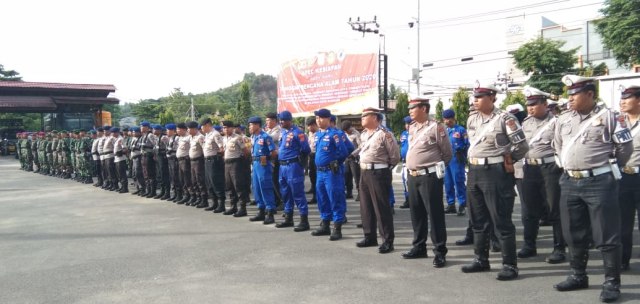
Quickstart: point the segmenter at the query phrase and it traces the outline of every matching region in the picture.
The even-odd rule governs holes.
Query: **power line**
[[[570,0],[553,0],[544,2],[525,5],[521,6],[498,10],[492,11],[473,14],[472,15],[462,16],[436,20],[425,23],[427,26],[431,24],[445,23],[455,21],[467,19],[471,19],[485,16],[489,14],[497,14],[511,12],[531,8],[550,5],[557,4],[561,2],[566,2]]]

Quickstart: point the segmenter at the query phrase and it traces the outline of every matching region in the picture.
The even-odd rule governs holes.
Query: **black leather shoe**
[[[232,217],[242,217],[247,216],[247,214],[246,209],[242,208],[240,209],[232,215],[234,216]]]
[[[456,208],[454,204],[450,205],[448,205],[445,209],[445,214],[455,214],[457,213]]]
[[[394,247],[392,243],[388,242],[385,241],[379,248],[379,252],[380,254],[384,254],[392,252],[394,249]]]
[[[408,209],[409,207],[409,203],[410,202],[406,201],[400,206],[398,207],[401,209]]]
[[[223,215],[232,215],[236,213],[237,212],[237,208],[233,207],[235,208],[229,209],[223,212]]]
[[[538,250],[525,247],[526,248],[522,248],[517,254],[518,258],[528,258],[537,256],[537,251]]]
[[[554,284],[554,288],[559,291],[569,291],[582,289],[586,289],[589,287],[588,276],[584,275],[570,275],[566,280],[555,285]]]
[[[352,192],[348,192],[345,197],[347,199],[352,199],[354,198]]]
[[[446,264],[446,257],[443,255],[439,255],[439,254],[435,256],[433,262],[433,266],[436,268],[441,268],[445,266]]]
[[[465,206],[461,206],[458,208],[457,215],[458,216],[465,216],[466,214]]]
[[[312,199],[307,203],[310,204],[317,204],[317,200],[316,199]]]
[[[413,247],[410,251],[407,252],[402,254],[402,257],[406,259],[413,259],[422,258],[426,258],[428,257],[427,253],[426,248]]]
[[[502,269],[497,275],[496,279],[502,281],[507,281],[516,279],[518,276],[518,270],[517,266],[511,265],[503,265]]]
[[[605,282],[602,287],[602,291],[600,295],[600,300],[603,302],[608,303],[616,301],[620,296],[620,284],[614,281],[609,280],[605,281]]]
[[[361,223],[360,223],[356,225],[358,229],[359,228],[363,228],[363,224]]]
[[[558,250],[554,250],[545,260],[547,263],[552,264],[558,264],[564,262],[566,259],[566,255],[564,251]]]
[[[473,238],[471,237],[465,236],[465,238],[460,240],[457,240],[455,243],[456,245],[461,246],[465,245],[469,245],[473,244]]]
[[[378,244],[377,239],[375,239],[363,238],[362,240],[356,243],[356,246],[360,248],[377,246]]]
[[[461,268],[462,272],[467,273],[473,273],[478,272],[489,271],[490,269],[490,265],[488,261],[481,261],[478,259],[474,259],[471,264],[466,265]]]

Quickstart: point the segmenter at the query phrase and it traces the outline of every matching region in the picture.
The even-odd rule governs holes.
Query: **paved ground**
[[[437,270],[431,267],[431,259],[403,260],[399,255],[410,247],[411,231],[408,210],[396,210],[396,251],[386,255],[378,254],[376,248],[359,249],[353,244],[361,238],[361,230],[355,226],[359,221],[357,202],[349,201],[349,223],[344,227],[344,240],[331,242],[325,237],[312,237],[309,232],[297,233],[249,222],[247,217],[238,219],[151,199],[105,191],[71,181],[20,171],[14,158],[1,157],[0,162],[0,303],[344,303],[597,303],[603,271],[599,254],[593,252],[590,268],[591,288],[580,292],[557,293],[551,285],[564,279],[568,271],[568,264],[550,265],[542,262],[550,247],[550,227],[542,227],[539,257],[520,261],[521,278],[511,282],[498,282],[494,278],[501,261],[498,254],[491,254],[493,271],[488,273],[462,274],[459,267],[472,258],[472,248],[449,246],[448,266]],[[623,302],[640,302],[640,262],[637,257],[640,249],[636,246],[631,271],[623,276]],[[463,236],[466,218],[447,215],[449,244]],[[513,216],[521,236],[519,204]],[[313,204],[311,218],[314,227],[318,222],[317,209]]]

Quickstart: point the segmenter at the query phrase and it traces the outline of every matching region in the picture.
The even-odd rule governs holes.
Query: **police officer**
[[[407,184],[406,155],[408,151],[409,144],[408,137],[409,135],[408,130],[412,120],[410,116],[406,116],[403,120],[405,125],[405,130],[401,133],[399,141],[400,143],[400,155],[402,163],[402,171],[401,175],[402,179],[405,201],[399,208],[404,209],[409,208],[409,196],[407,188]]]
[[[449,138],[453,151],[453,156],[446,169],[445,178],[444,178],[446,198],[448,206],[445,210],[446,214],[456,213],[455,203],[456,197],[458,201],[458,207],[457,216],[465,216],[466,200],[465,169],[467,153],[469,146],[468,136],[465,128],[457,124],[455,118],[455,112],[450,109],[446,109],[442,114],[447,130]]]
[[[220,204],[224,205],[226,198],[225,192],[223,148],[224,144],[222,135],[214,127],[210,118],[205,118],[201,123],[205,135],[205,139],[203,149],[205,160],[205,180],[207,189],[209,194],[212,198],[212,205],[204,210],[206,211],[213,211],[217,209]]]
[[[626,123],[630,128],[633,139],[633,152],[629,160],[622,169],[622,178],[620,181],[620,192],[619,196],[621,219],[621,233],[622,253],[621,270],[630,270],[629,262],[631,257],[633,242],[633,231],[636,214],[640,214],[640,180],[640,137],[637,132],[640,132],[639,120],[640,116],[640,86],[634,85],[622,89],[621,95],[620,108],[626,117]]]
[[[526,104],[529,115],[524,121],[522,126],[530,149],[524,160],[523,175],[520,191],[524,240],[524,246],[518,253],[518,258],[525,258],[537,256],[536,240],[539,229],[539,225],[544,209],[543,205],[548,205],[550,211],[548,218],[553,227],[553,253],[545,259],[550,264],[562,263],[565,259],[565,245],[560,222],[560,213],[559,209],[560,191],[559,181],[562,171],[556,164],[554,156],[555,150],[552,145],[556,123],[556,117],[547,110],[547,100],[551,95],[536,88],[526,86],[523,91],[527,99]]]
[[[114,127],[109,127],[109,134],[103,143],[103,165],[106,171],[109,182],[109,186],[106,190],[114,191],[119,189],[118,184],[119,180],[117,175],[114,157],[116,137],[119,137],[119,129]],[[117,131],[115,135],[113,131]]]
[[[100,143],[100,155],[102,174],[104,182],[103,186],[100,188],[107,190],[112,187],[111,180],[109,174],[109,170],[106,161],[105,154],[112,154],[114,150],[107,150],[105,149],[107,141],[109,140],[111,135],[110,130],[111,126],[103,126],[104,132],[103,140]]]
[[[619,121],[615,114],[605,107],[596,104],[596,89],[595,78],[567,75],[561,79],[568,87],[570,110],[559,116],[556,126],[554,144],[560,163],[564,170],[560,180],[561,193],[560,202],[561,221],[564,236],[570,250],[570,263],[573,273],[564,281],[554,286],[559,291],[583,289],[589,287],[586,269],[590,240],[601,251],[604,264],[605,279],[600,296],[600,301],[609,302],[617,300],[619,296],[621,256],[620,233],[620,211],[618,199],[618,180],[621,175],[617,164],[626,164],[634,150],[631,135],[623,119]]]
[[[144,121],[140,124],[142,136],[140,140],[141,145],[143,174],[145,181],[145,188],[146,190],[144,196],[148,198],[151,198],[155,196],[157,187],[156,180],[156,164],[154,158],[154,151],[153,149],[157,141],[157,137],[150,131],[151,125],[148,121]]]
[[[208,190],[205,183],[205,165],[203,147],[206,138],[200,133],[198,122],[192,121],[187,124],[189,133],[190,143],[189,156],[190,160],[192,184],[192,191],[193,195],[196,199],[192,201],[192,206],[196,206],[198,208],[204,208],[208,207]]]
[[[182,187],[180,194],[182,194],[182,198],[175,203],[179,204],[190,204],[192,193],[192,183],[190,161],[189,157],[190,143],[190,138],[188,134],[186,123],[179,123],[177,126],[178,141],[177,146],[176,155],[178,162],[180,183]]]
[[[317,204],[316,194],[316,190],[317,172],[315,161],[316,148],[315,139],[316,139],[315,134],[318,130],[318,127],[316,122],[315,117],[309,117],[306,122],[308,131],[307,137],[309,141],[310,151],[311,151],[308,158],[308,173],[311,186],[310,185],[310,190],[305,193],[312,193],[312,199],[307,204]]]
[[[346,199],[353,199],[354,179],[357,193],[356,201],[359,201],[359,190],[360,172],[360,168],[357,157],[358,155],[352,157],[348,157],[345,161],[345,165]],[[352,127],[352,122],[347,120],[342,122],[342,130],[346,135],[349,140],[353,145],[356,150],[360,146],[360,133]]]
[[[281,126],[278,124],[277,115],[276,113],[271,112],[266,114],[266,117],[264,130],[273,140],[277,148],[281,139],[281,135],[282,131]],[[280,166],[277,158],[272,159],[273,165],[273,181],[275,194],[276,203],[278,210],[282,210],[282,199],[280,191],[279,180],[279,170]]]
[[[170,194],[170,189],[171,185],[170,180],[168,163],[167,154],[167,146],[169,142],[169,138],[164,133],[164,127],[161,125],[153,125],[153,134],[158,138],[153,148],[158,171],[160,179],[161,191],[152,198],[156,199],[160,199],[165,200],[169,198]]]
[[[411,219],[414,234],[412,249],[402,255],[404,259],[427,258],[426,244],[429,227],[429,218],[431,222],[431,238],[434,248],[434,255],[433,266],[437,268],[445,267],[446,261],[446,255],[448,251],[446,244],[447,237],[443,202],[443,180],[446,166],[452,158],[452,151],[450,142],[443,125],[429,119],[430,104],[428,99],[416,98],[409,102],[409,112],[413,122],[409,129],[409,148],[406,156],[408,176],[407,184],[408,188]]]
[[[271,160],[277,156],[276,147],[272,139],[267,133],[262,130],[262,120],[258,117],[252,117],[248,119],[249,125],[249,130],[251,134],[252,146],[252,152],[253,170],[251,187],[258,207],[258,214],[250,219],[250,221],[262,221],[265,225],[275,223],[274,214],[276,210],[272,178],[272,164]]]
[[[467,188],[467,195],[470,205],[471,222],[473,226],[475,258],[471,264],[462,267],[462,271],[466,273],[488,271],[490,267],[488,259],[491,228],[491,223],[498,234],[502,249],[502,269],[497,276],[497,280],[512,280],[517,278],[518,274],[515,238],[515,228],[511,219],[515,195],[514,189],[513,162],[522,159],[528,150],[528,146],[521,128],[516,118],[494,106],[497,90],[493,84],[482,85],[478,82],[474,92],[474,104],[476,111],[469,116],[467,124],[470,144],[469,153],[469,172]]]
[[[176,131],[177,127],[174,123],[170,123],[165,125],[167,132],[167,136],[169,140],[167,144],[167,161],[171,187],[173,191],[171,195],[167,200],[171,202],[176,202],[182,200],[182,187],[180,179],[180,174],[179,163],[176,155],[178,148],[178,141],[179,137]]]
[[[278,116],[281,122],[282,133],[278,155],[280,166],[280,178],[279,182],[281,189],[281,193],[284,204],[284,210],[285,220],[275,226],[279,228],[294,227],[293,214],[294,203],[298,209],[300,216],[300,223],[293,230],[297,232],[306,231],[310,229],[308,219],[308,206],[304,190],[304,170],[301,161],[304,157],[310,153],[309,141],[303,131],[292,123],[292,114],[288,111],[283,111]]]
[[[235,217],[242,217],[247,215],[246,210],[246,206],[249,200],[249,185],[246,184],[246,178],[244,177],[245,169],[244,157],[250,157],[251,154],[240,135],[236,134],[234,128],[235,124],[230,121],[223,121],[223,133],[226,135],[223,137],[224,147],[225,173],[225,183],[229,191],[229,195],[231,208],[225,211],[225,207],[223,203],[213,212],[224,212],[223,215],[232,215]],[[238,201],[241,205],[238,210]]]
[[[101,187],[104,185],[104,181],[102,173],[102,164],[101,159],[102,147],[102,143],[104,136],[104,131],[102,127],[98,127],[96,130],[96,137],[93,141],[91,151],[94,164],[93,168],[94,168],[93,174],[97,177],[97,182],[92,186],[97,187]]]
[[[358,141],[360,145],[352,154],[358,155],[360,160],[361,175],[359,179],[359,189],[362,190],[360,198],[360,209],[364,238],[355,245],[359,247],[378,246],[376,229],[379,229],[383,241],[378,253],[388,253],[394,250],[393,244],[395,237],[393,222],[392,208],[388,202],[389,194],[389,184],[391,184],[391,170],[400,160],[399,148],[393,134],[381,125],[383,117],[382,113],[379,109],[367,108],[362,111],[361,122],[364,129]]]
[[[111,130],[112,135],[115,140],[114,145],[114,152],[115,156],[114,159],[116,170],[116,176],[121,186],[117,189],[119,193],[128,193],[128,180],[126,171],[127,167],[126,160],[126,150],[124,142],[124,138],[120,134],[120,129],[114,126]]]
[[[136,126],[131,128],[132,133],[133,137],[131,144],[131,149],[130,156],[132,164],[132,176],[134,183],[136,187],[136,191],[132,192],[132,196],[133,195],[143,196],[145,192],[145,185],[144,178],[142,170],[142,164],[141,160],[142,154],[141,136],[142,138],[141,129]]]
[[[342,164],[349,153],[343,139],[344,134],[330,126],[331,112],[327,109],[321,109],[314,112],[319,129],[316,133],[316,152],[315,159],[317,170],[317,176],[316,189],[321,222],[319,228],[311,233],[315,236],[330,235],[330,240],[334,241],[342,238],[341,229],[342,225],[345,220],[346,204],[344,185],[344,168]],[[334,222],[334,227],[330,231],[330,221]]]

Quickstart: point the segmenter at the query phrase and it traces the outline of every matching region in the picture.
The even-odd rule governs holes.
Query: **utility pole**
[[[509,84],[509,83],[513,83],[513,79],[511,76],[512,72],[511,72],[507,74],[506,72],[501,74],[502,73],[498,72],[497,79],[498,82],[503,83],[504,83],[504,90],[505,94],[508,94]]]
[[[416,82],[417,91],[417,95],[420,96],[420,74],[421,70],[420,57],[420,0],[418,0],[418,5],[417,18],[412,18],[415,20],[408,23],[409,28],[413,28],[415,26],[417,30],[417,68],[413,70],[412,77]]]

